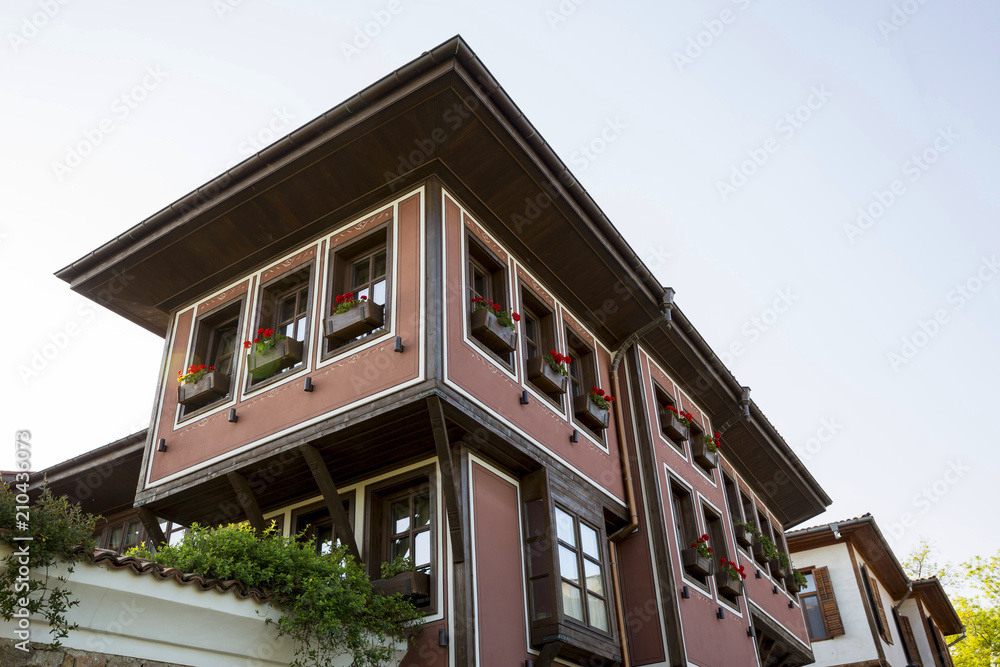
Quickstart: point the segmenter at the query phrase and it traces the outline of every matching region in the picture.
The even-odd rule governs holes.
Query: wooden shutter
[[[950,655],[950,651],[942,634],[937,626],[932,619],[928,619],[928,623],[932,629],[935,635],[938,647],[940,647],[937,658],[940,663],[943,667],[954,667],[953,662]]]
[[[875,608],[872,613],[877,614],[877,618],[880,623],[881,636],[888,644],[893,644],[890,631],[882,604],[879,590],[876,581],[872,580],[868,574],[867,569],[863,567],[862,572],[865,578],[868,590],[870,591],[872,604]]]
[[[822,612],[828,637],[842,636],[846,633],[840,616],[833,588],[830,582],[828,567],[820,567],[812,570],[820,606]]]
[[[916,667],[922,667],[919,657],[919,653],[909,619],[905,616],[901,615],[894,609],[894,613],[903,641],[904,650],[909,661]]]

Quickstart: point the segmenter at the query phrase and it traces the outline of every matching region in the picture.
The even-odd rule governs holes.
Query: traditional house
[[[167,540],[154,516],[182,525],[247,520],[259,530],[273,519],[287,534],[308,528],[319,549],[337,539],[377,577],[381,563],[401,554],[413,558],[416,569],[396,583],[426,610],[424,633],[402,664],[445,665],[602,664],[700,666],[803,665],[813,661],[801,610],[783,564],[751,549],[750,522],[783,551],[783,531],[823,512],[829,498],[660,283],[462,39],[457,37],[433,49],[58,272],[73,289],[165,339],[161,375],[133,501],[153,541]],[[745,582],[721,570],[720,557],[749,574]],[[694,545],[703,535],[714,552],[705,559]],[[194,365],[190,383],[176,382]]]
[[[787,536],[788,547],[807,578],[807,584],[799,594],[818,667],[953,667],[945,637],[964,633],[964,627],[937,578],[910,580],[893,553],[871,515],[867,514],[857,518],[790,532]]]

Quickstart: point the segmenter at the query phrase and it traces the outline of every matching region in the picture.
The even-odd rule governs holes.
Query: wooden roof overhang
[[[945,636],[960,634],[965,630],[964,624],[954,608],[946,592],[937,577],[931,577],[913,581],[913,590],[920,598],[934,621]]]
[[[909,580],[870,513],[857,518],[791,532],[786,535],[789,550],[793,553],[849,541],[857,550],[874,573],[876,577],[888,591],[894,600],[899,600],[907,593]],[[840,534],[839,540],[836,533]]]
[[[417,175],[437,174],[474,214],[613,349],[643,325],[661,316],[667,292],[463,40],[457,36],[411,62],[75,262],[56,273],[75,290],[162,337],[173,311],[261,266],[417,182]],[[736,424],[723,436],[727,455],[787,527],[821,513],[830,500],[754,404],[750,420]],[[723,422],[736,410],[741,386],[675,305],[673,327],[662,327],[646,337],[646,345],[706,409],[716,425]],[[422,163],[412,174],[407,168]]]

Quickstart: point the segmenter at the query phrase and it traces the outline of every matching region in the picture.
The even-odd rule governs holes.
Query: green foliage
[[[768,559],[774,559],[779,558],[780,554],[776,547],[769,537],[758,532],[756,535],[759,543],[763,548]]]
[[[32,614],[41,615],[50,626],[49,631],[53,638],[49,648],[59,648],[61,642],[76,625],[67,623],[66,613],[79,603],[63,585],[67,579],[63,577],[49,577],[48,568],[60,562],[67,562],[72,573],[72,564],[83,559],[85,549],[93,547],[92,537],[97,518],[82,511],[79,506],[62,497],[54,497],[46,486],[36,501],[28,506],[26,518],[23,508],[26,485],[17,484],[13,486],[3,485],[0,489],[0,527],[18,530],[0,530],[0,543],[13,548],[14,552],[3,560],[0,576],[0,617],[9,622],[23,606]],[[21,555],[25,544],[28,551],[27,563],[31,570],[27,580],[18,581]],[[32,536],[31,541],[14,541],[17,536]],[[27,530],[20,528],[21,522],[27,525]]]
[[[1000,663],[1000,611],[995,604],[991,607],[981,605],[979,601],[957,596],[952,602],[965,627],[968,637],[951,648],[952,658],[956,667],[992,667]]]
[[[805,575],[797,569],[793,569],[793,578],[797,585],[800,589],[804,588],[808,582]]]
[[[759,539],[761,536],[760,532],[753,521],[747,521],[740,524],[739,525],[743,526],[747,531],[755,537]]]
[[[283,614],[276,624],[279,635],[291,637],[296,644],[294,665],[329,665],[337,655],[351,653],[356,667],[373,667],[387,661],[394,651],[390,642],[409,640],[416,630],[421,614],[410,602],[397,595],[389,597],[376,593],[362,567],[340,546],[328,554],[317,554],[312,543],[292,537],[284,538],[272,526],[260,537],[246,523],[215,528],[193,525],[181,543],[161,547],[152,559],[157,563],[213,578],[238,580],[248,586],[259,588],[272,597],[271,601]],[[394,568],[405,565],[394,561]]]
[[[789,568],[791,563],[789,558],[787,554],[778,552],[777,557],[783,568]]]
[[[380,578],[384,580],[390,579],[399,574],[405,572],[409,572],[415,570],[415,563],[413,559],[401,556],[397,556],[393,561],[381,564],[380,569]]]
[[[937,577],[943,586],[950,588],[956,585],[958,577],[953,566],[949,563],[940,566],[935,559],[936,546],[922,538],[905,560],[900,563],[909,578],[916,579],[931,577]]]

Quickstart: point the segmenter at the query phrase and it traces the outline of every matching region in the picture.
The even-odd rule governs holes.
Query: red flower
[[[338,304],[343,302],[344,300],[344,296],[342,295],[338,295],[335,300]]]
[[[247,349],[251,347],[252,343],[249,341],[245,341],[244,344],[244,348],[246,348]]]
[[[210,371],[215,371],[214,366],[211,366],[207,369]]]
[[[703,534],[701,537],[701,539],[707,541],[709,540],[709,536],[707,534]]]
[[[572,359],[571,358],[567,356],[568,357],[563,357],[563,361],[568,364],[572,363]]]
[[[605,395],[605,399],[610,402],[612,402],[616,399],[613,396],[609,395]]]
[[[367,300],[367,296],[361,296],[360,299],[364,301]]]
[[[348,292],[344,294],[345,299],[349,299],[348,300],[353,298],[353,294],[352,292]]]
[[[500,311],[501,309],[501,308],[500,304],[493,304],[493,309],[496,311]]]
[[[521,320],[521,316],[516,312],[512,312],[511,316],[513,320],[513,321],[518,322]]]
[[[253,342],[256,343],[260,342],[259,341],[259,338],[255,338]]]
[[[605,395],[605,393],[603,389],[599,388],[598,387],[595,393],[599,396],[604,397]]]

